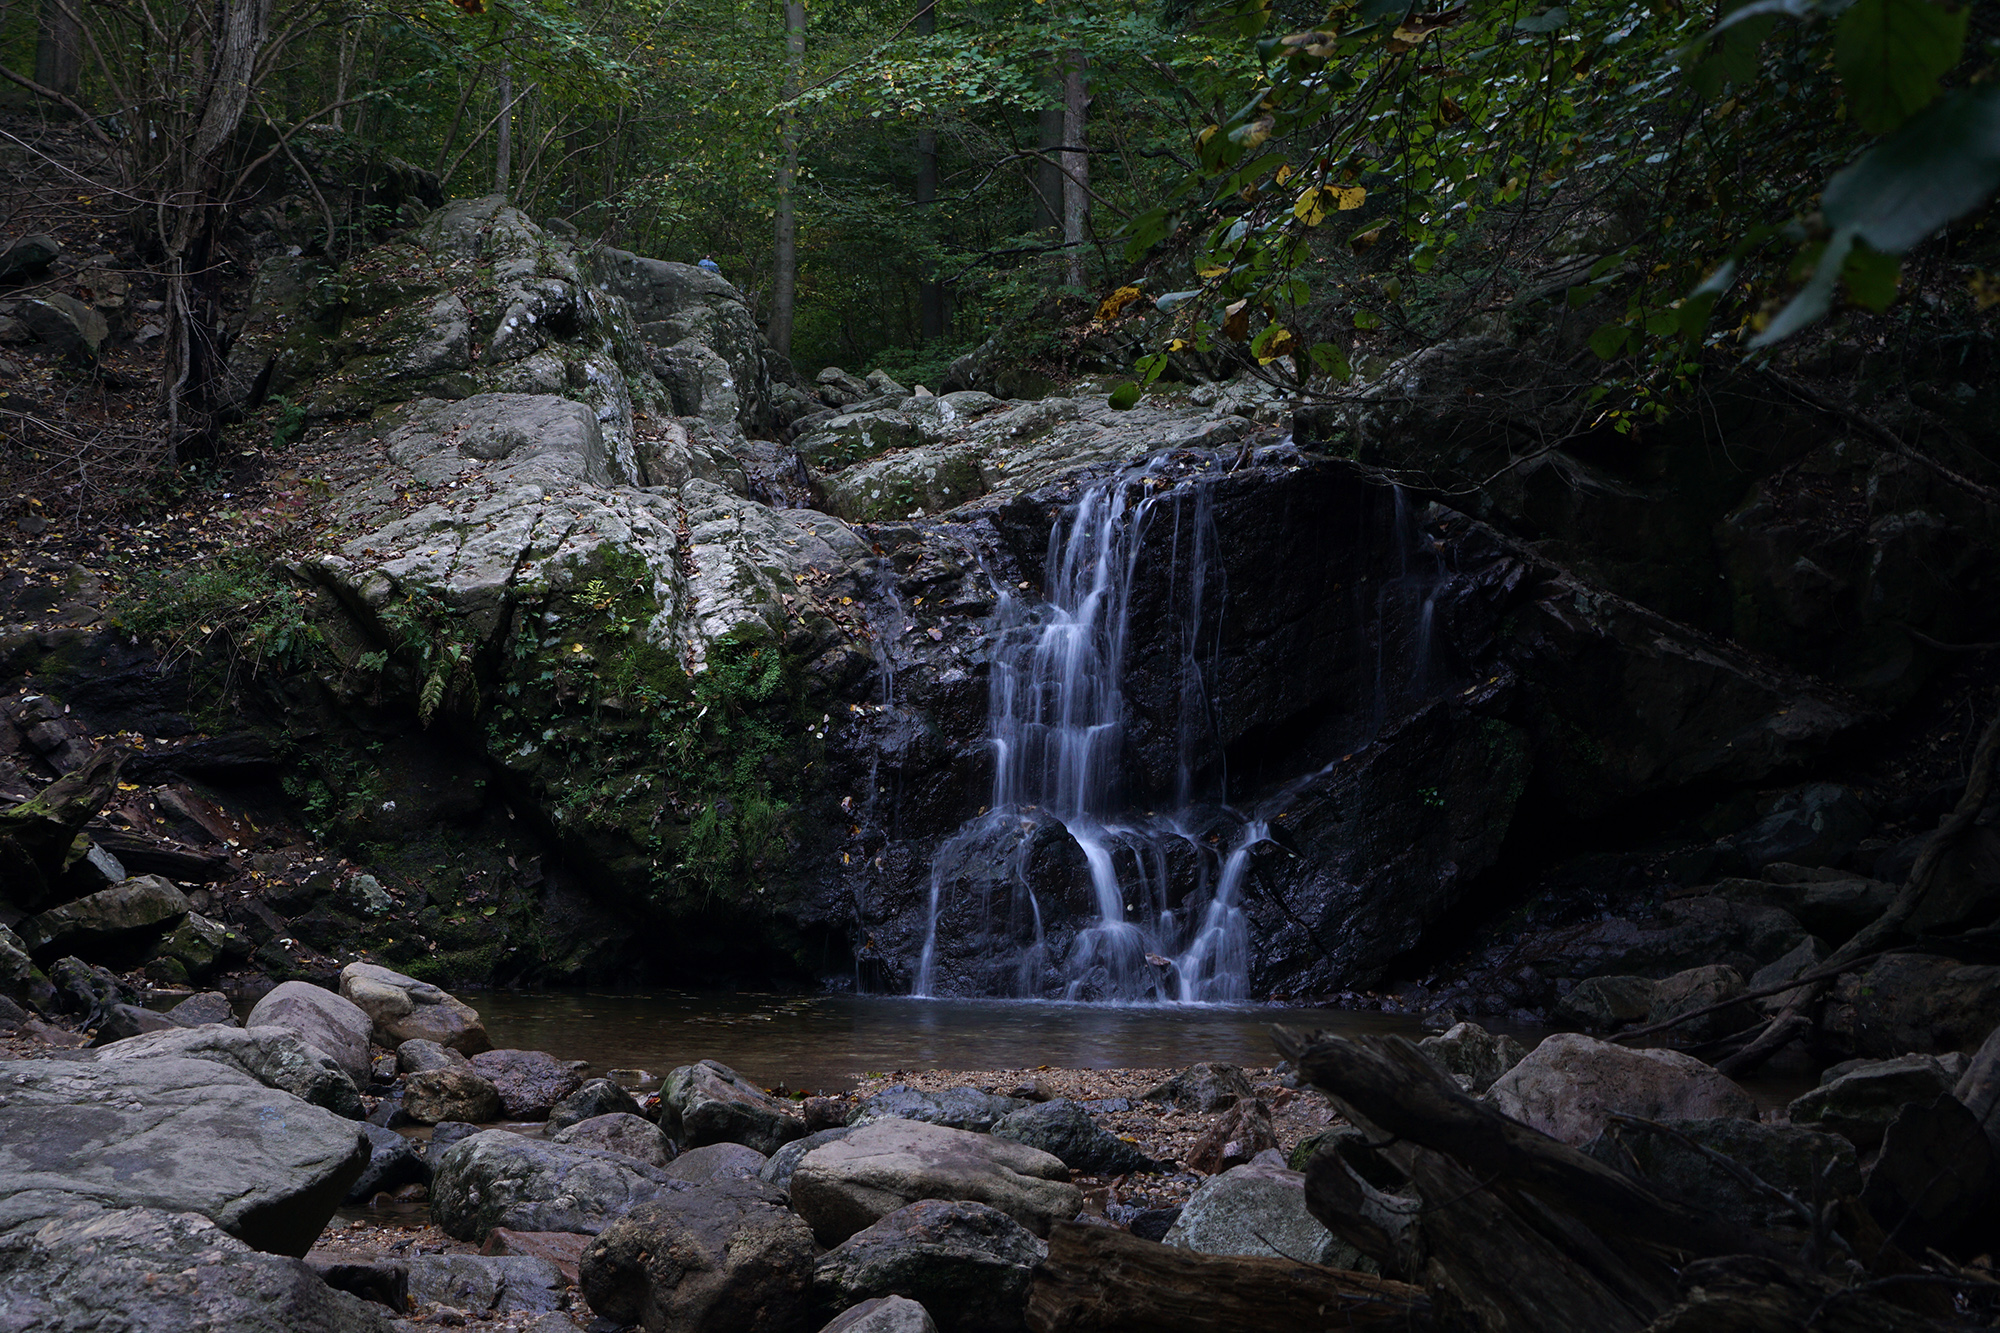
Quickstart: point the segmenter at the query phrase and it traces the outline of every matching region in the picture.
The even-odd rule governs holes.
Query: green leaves
[[[1141,395],[1141,385],[1135,381],[1128,380],[1117,385],[1108,396],[1108,403],[1111,408],[1118,410],[1128,410],[1137,405]]]
[[[1949,9],[1931,0],[1857,0],[1837,22],[1833,56],[1851,107],[1862,128],[1878,134],[1892,132],[1937,97],[1940,78],[1956,64],[1962,54],[1969,10]]]
[[[1974,210],[2000,185],[2000,91],[1952,92],[1829,180],[1821,202],[1828,224],[1837,230],[1849,230],[1881,253],[1900,254],[1951,221]]]

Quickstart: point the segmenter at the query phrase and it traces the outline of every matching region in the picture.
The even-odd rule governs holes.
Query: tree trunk
[[[1032,1333],[1117,1333],[1141,1329],[1156,1333],[1265,1333],[1269,1330],[1380,1329],[1408,1333],[1435,1327],[1423,1289],[1383,1278],[1278,1258],[1203,1254],[1144,1240],[1116,1228],[1059,1222],[1052,1228],[1047,1259],[1036,1271],[1026,1320]]]
[[[211,60],[198,103],[201,108],[179,175],[159,212],[165,252],[167,337],[162,379],[162,394],[170,461],[177,461],[190,445],[205,449],[212,445],[215,426],[213,389],[223,370],[212,252],[231,203],[223,197],[223,177],[229,150],[250,98],[258,58],[268,38],[271,0],[220,0]]]
[[[919,129],[917,143],[917,175],[915,200],[920,218],[935,233],[938,178],[937,132],[934,126],[927,125]],[[922,339],[927,342],[940,338],[945,334],[945,286],[933,273],[922,279],[920,289],[920,327]],[[922,36],[932,35],[936,30],[935,0],[927,0],[915,21],[915,31]]]
[[[1065,281],[1069,286],[1081,288],[1086,284],[1085,248],[1089,206],[1089,167],[1086,149],[1089,96],[1087,86],[1087,57],[1082,50],[1072,49],[1063,54],[1063,136],[1061,159],[1063,174],[1063,239],[1065,247]]]
[[[78,92],[82,44],[79,16],[74,6],[79,0],[41,0],[35,56],[35,80],[43,87],[66,97],[74,98]]]
[[[496,130],[495,192],[504,196],[510,189],[512,137],[512,95],[511,61],[503,61],[500,66],[498,81],[500,109]]]
[[[1065,112],[1061,102],[1062,91],[1060,79],[1053,75],[1046,81],[1050,101],[1039,111],[1037,143],[1040,154],[1035,171],[1035,228],[1053,234],[1061,231],[1063,218],[1063,172],[1056,157],[1062,144]]]
[[[789,357],[795,317],[797,262],[797,234],[795,192],[798,164],[798,142],[795,116],[787,111],[780,123],[781,156],[777,170],[773,292],[771,313],[765,336],[773,351]],[[797,96],[802,85],[806,18],[803,0],[787,0],[784,7],[787,51],[784,90],[787,101]]]

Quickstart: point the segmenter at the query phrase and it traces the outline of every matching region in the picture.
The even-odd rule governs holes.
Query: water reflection
[[[765,1085],[828,1091],[850,1088],[865,1074],[934,1069],[1174,1067],[1205,1059],[1263,1067],[1278,1061],[1268,1033],[1272,1023],[1353,1033],[1423,1034],[1415,1017],[1321,1009],[1291,1010],[1260,1006],[1114,1006],[1025,1001],[834,996],[542,993],[490,992],[465,996],[480,1012],[495,1046],[546,1050],[564,1059],[588,1059],[595,1071],[638,1068],[658,1078],[673,1067],[704,1058],[717,1059]]]

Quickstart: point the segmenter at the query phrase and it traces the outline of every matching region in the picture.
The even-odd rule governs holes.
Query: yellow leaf
[[[1358,186],[1333,187],[1332,193],[1336,196],[1338,211],[1350,211],[1358,209],[1363,205],[1367,195],[1366,189]]]
[[[138,784],[122,782],[118,784],[118,789],[122,791],[134,791],[139,790]]]
[[[1169,342],[1168,350],[1171,352],[1177,352],[1183,350],[1187,345],[1186,341],[1181,339],[1174,339]]]
[[[1293,210],[1296,217],[1309,227],[1316,226],[1322,221],[1327,210],[1326,204],[1322,201],[1330,191],[1321,187],[1310,187],[1298,197]]]
[[[1293,335],[1286,329],[1280,327],[1268,338],[1263,352],[1258,355],[1259,364],[1267,365],[1291,352],[1296,345]]]
[[[1225,265],[1213,265],[1196,270],[1199,277],[1213,278],[1225,275],[1230,269]]]
[[[1120,287],[1104,300],[1097,309],[1096,318],[1100,321],[1108,321],[1116,318],[1130,305],[1143,295],[1137,286],[1127,285]]]
[[[1294,174],[1292,167],[1288,164],[1282,164],[1276,173],[1274,179],[1275,183],[1282,184]]]

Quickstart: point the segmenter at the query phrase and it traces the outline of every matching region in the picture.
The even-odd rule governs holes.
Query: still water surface
[[[839,996],[541,993],[494,991],[464,996],[478,1009],[495,1046],[544,1050],[564,1059],[588,1060],[597,1074],[613,1068],[643,1070],[657,1078],[678,1065],[714,1058],[768,1087],[783,1083],[793,1090],[831,1091],[851,1089],[863,1074],[949,1069],[1176,1067],[1207,1059],[1254,1067],[1278,1063],[1268,1028],[1274,1023],[1352,1033],[1398,1033],[1415,1039],[1426,1032],[1412,1016],[1335,1010],[1211,1005],[1093,1005],[1052,1002]]]

